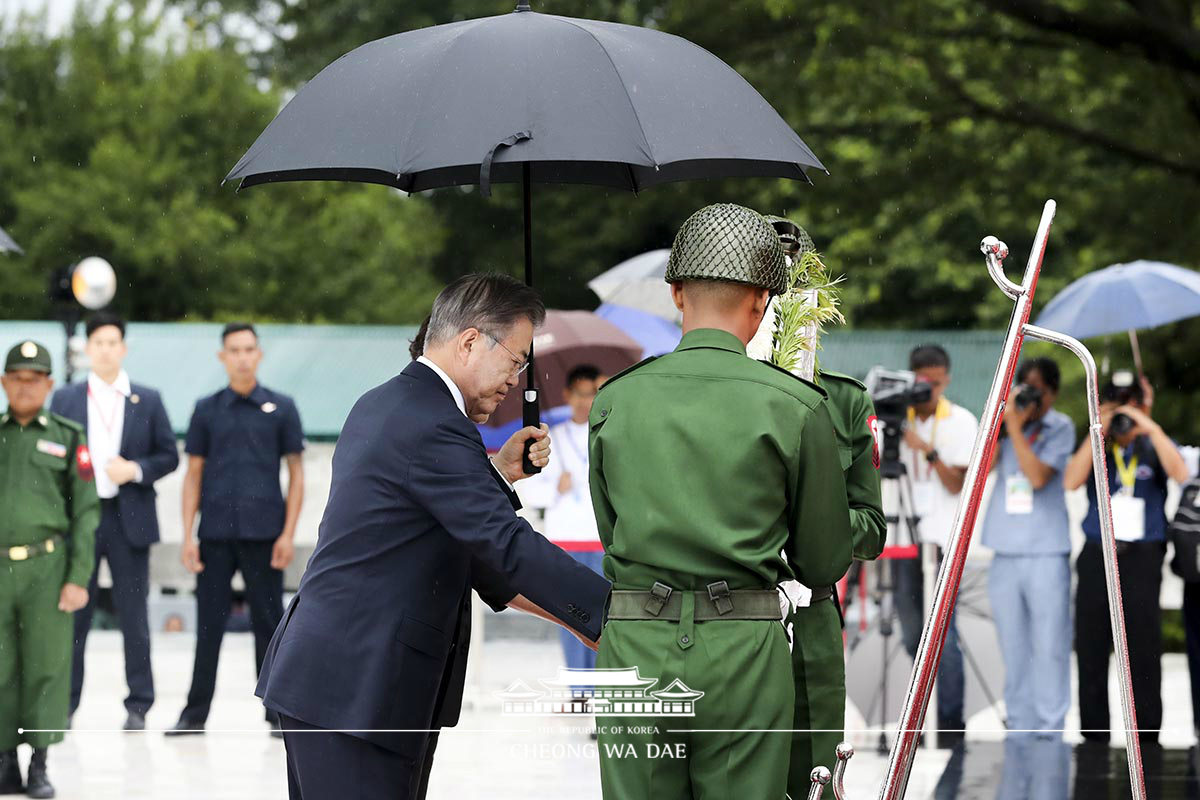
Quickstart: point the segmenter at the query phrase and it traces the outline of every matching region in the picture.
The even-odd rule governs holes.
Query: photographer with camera
[[[939,345],[922,345],[910,352],[909,366],[919,382],[929,386],[928,399],[909,407],[900,448],[900,457],[909,474],[922,543],[938,545],[938,562],[951,534],[959,495],[962,490],[977,430],[977,418],[968,410],[951,402],[944,395],[951,379],[949,354]],[[956,622],[952,619],[949,624],[937,677],[937,702],[938,730],[951,733],[938,735],[940,747],[960,739],[965,728],[963,655],[958,641]],[[897,560],[894,566],[896,607],[906,650],[915,658],[924,623],[923,567],[919,558]]]
[[[995,552],[989,571],[989,598],[1005,667],[1004,696],[1009,730],[1061,731],[1070,705],[1070,665],[1071,643],[1069,518],[1061,475],[1076,446],[1073,421],[1053,407],[1062,381],[1057,363],[1048,357],[1024,360],[1017,372],[1017,383],[1005,408],[999,443],[992,458],[995,483],[982,531],[983,543]]]
[[[1142,740],[1156,742],[1162,719],[1161,682],[1162,633],[1159,597],[1167,529],[1165,506],[1169,479],[1185,482],[1189,471],[1176,445],[1150,416],[1143,388],[1129,371],[1116,372],[1101,393],[1101,417],[1108,449],[1106,456],[1119,570],[1134,697]],[[1085,739],[1109,742],[1108,667],[1112,646],[1096,493],[1093,479],[1090,442],[1084,441],[1064,469],[1064,485],[1068,491],[1087,485],[1089,509],[1082,525],[1086,540],[1076,562],[1078,578],[1076,598],[1076,651],[1078,664],[1080,720]]]

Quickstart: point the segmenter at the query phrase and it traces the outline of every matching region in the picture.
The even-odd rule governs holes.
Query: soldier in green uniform
[[[0,418],[0,688],[0,794],[27,792],[29,797],[46,798],[55,796],[46,771],[47,747],[63,739],[62,731],[67,725],[72,653],[73,613],[86,605],[94,557],[94,534],[101,518],[85,431],[79,424],[46,411],[46,399],[52,387],[50,354],[43,346],[27,340],[8,351],[2,383],[8,399],[8,410]],[[23,788],[16,748],[22,741],[34,747],[26,784]]]
[[[623,682],[657,682],[646,700],[621,702],[641,691],[618,692],[600,728],[602,790],[605,798],[783,798],[786,786],[790,740],[775,731],[792,728],[793,679],[777,584],[793,577],[813,586],[827,586],[842,577],[852,560],[844,474],[830,458],[838,446],[823,391],[781,369],[745,358],[745,346],[757,329],[771,296],[787,289],[787,269],[778,235],[760,214],[737,205],[714,205],[698,211],[683,225],[672,247],[666,278],[683,317],[684,336],[674,352],[641,364],[608,381],[596,397],[590,419],[590,486],[605,554],[604,573],[615,584],[596,668],[638,670],[637,676],[623,675]],[[666,715],[687,707],[678,698],[694,701],[694,717]]]
[[[792,656],[795,684],[795,717],[788,791],[793,798],[806,797],[811,786],[810,775],[813,766],[833,767],[837,746],[844,734],[845,682],[844,638],[841,616],[834,600],[835,587],[816,586],[807,605],[792,608],[787,622],[793,638]],[[883,550],[887,528],[882,506],[878,446],[873,428],[875,420],[873,403],[864,385],[851,377],[817,367],[813,377],[826,392],[836,435],[839,460],[845,478],[854,556],[857,560],[875,560]],[[807,232],[795,223],[779,217],[767,217],[779,233],[787,258],[796,262],[815,249]],[[820,326],[813,326],[805,345],[809,353],[816,353]],[[797,291],[812,291],[811,284],[821,282],[801,272],[800,284],[792,288]],[[833,292],[828,284],[814,291]],[[769,314],[763,325],[768,327],[774,318]]]

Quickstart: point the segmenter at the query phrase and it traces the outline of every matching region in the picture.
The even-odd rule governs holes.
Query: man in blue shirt
[[[1075,435],[1072,420],[1053,408],[1061,382],[1059,366],[1050,358],[1035,358],[1022,362],[1005,411],[1000,443],[993,456],[994,487],[983,529],[983,543],[995,552],[989,571],[989,597],[1005,666],[1005,700],[1009,730],[1061,732],[1070,703],[1071,612],[1070,607],[1069,521],[1061,475],[1074,449]]]
[[[231,581],[234,573],[241,571],[256,644],[256,672],[261,669],[266,648],[282,617],[283,572],[294,556],[293,537],[303,498],[302,452],[305,447],[299,415],[292,398],[259,385],[255,374],[262,355],[255,329],[247,323],[231,323],[224,328],[219,356],[229,376],[229,386],[197,402],[186,437],[188,465],[183,492],[183,564],[197,576],[197,640],[192,683],[185,708],[172,734],[202,733],[214,693],[220,646],[232,603]],[[286,460],[289,475],[286,502],[279,483],[280,459]],[[276,715],[267,713],[273,729],[279,729]],[[197,511],[201,515],[197,537],[193,536]]]
[[[1108,448],[1107,469],[1113,509],[1121,590],[1137,716],[1142,740],[1156,742],[1162,719],[1161,682],[1162,637],[1159,598],[1167,523],[1164,509],[1168,480],[1187,481],[1188,469],[1179,450],[1159,425],[1151,419],[1143,387],[1135,382],[1131,372],[1116,372],[1101,393],[1101,416]],[[1082,527],[1087,539],[1077,560],[1076,643],[1079,679],[1080,720],[1085,739],[1109,742],[1108,667],[1112,645],[1090,445],[1086,440],[1071,458],[1064,472],[1064,486],[1070,491],[1087,483],[1089,508]]]

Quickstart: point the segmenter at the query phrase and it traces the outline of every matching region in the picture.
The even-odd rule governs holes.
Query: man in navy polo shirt
[[[184,445],[189,461],[183,489],[183,565],[197,576],[198,629],[192,683],[185,708],[171,734],[202,733],[214,694],[220,647],[232,601],[231,581],[235,572],[241,572],[256,645],[256,673],[261,668],[266,648],[282,617],[283,572],[294,556],[293,537],[303,498],[302,452],[305,447],[299,415],[292,398],[259,385],[255,374],[262,357],[256,330],[247,323],[232,323],[224,327],[219,357],[229,374],[229,386],[197,402]],[[289,476],[286,501],[279,482],[280,461],[285,459]],[[267,714],[273,729],[279,729],[276,716]],[[200,515],[198,535],[193,537],[197,511]]]
[[[1168,480],[1187,481],[1189,469],[1175,444],[1151,418],[1143,389],[1130,372],[1116,372],[1101,393],[1101,415],[1107,448],[1107,467],[1116,539],[1121,590],[1137,719],[1143,741],[1157,741],[1162,719],[1161,678],[1162,636],[1159,597],[1167,527],[1165,508]],[[1064,469],[1064,486],[1070,491],[1087,483],[1089,508],[1082,527],[1087,538],[1076,563],[1078,578],[1076,598],[1076,647],[1078,664],[1080,720],[1085,739],[1109,742],[1108,668],[1112,645],[1090,445],[1086,438]]]

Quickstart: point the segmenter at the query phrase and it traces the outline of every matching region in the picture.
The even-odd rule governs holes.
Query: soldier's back
[[[741,342],[729,333],[713,330],[690,331],[675,351],[615,378],[599,393],[591,416],[593,473],[603,485],[592,487],[606,553],[606,569],[617,588],[647,588],[657,580],[680,589],[702,589],[710,580],[727,580],[732,588],[770,587],[789,574],[781,553],[789,538],[789,512],[799,480],[798,444],[809,416],[825,402],[821,391],[783,371],[746,357]]]

